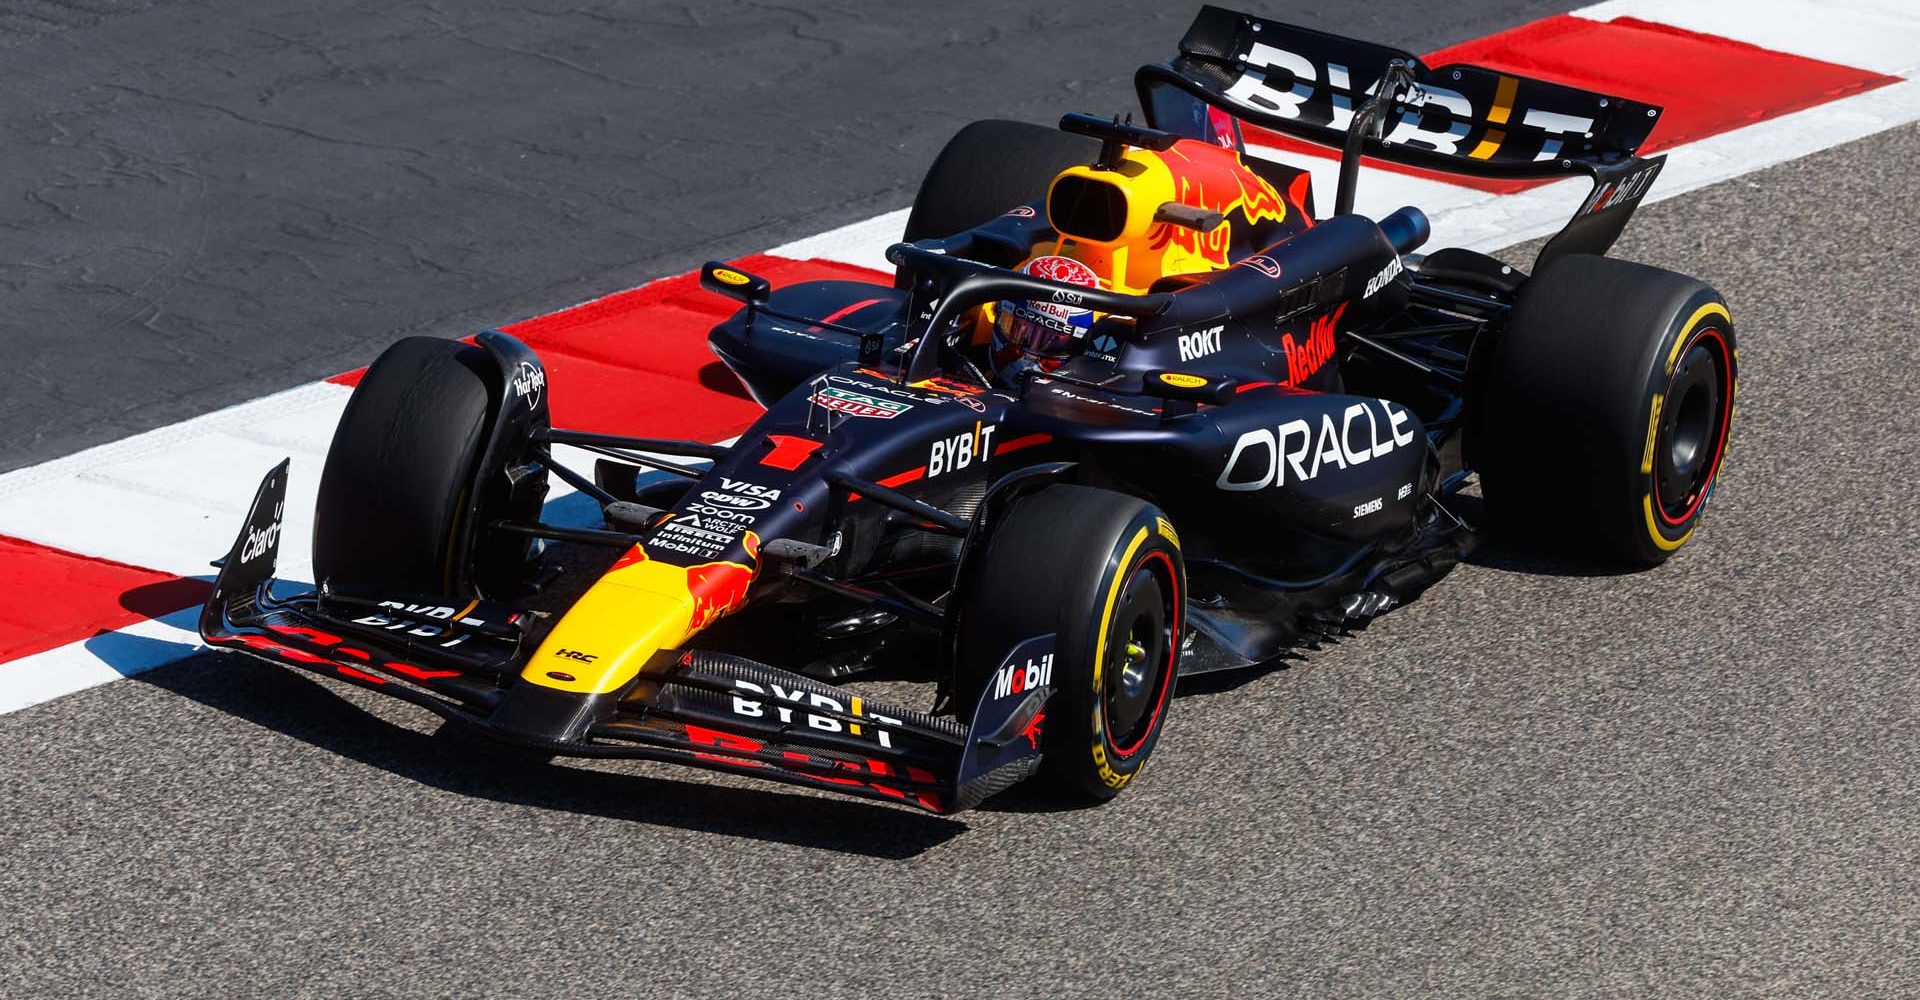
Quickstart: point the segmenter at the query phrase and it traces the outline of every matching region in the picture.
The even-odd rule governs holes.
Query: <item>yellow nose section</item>
[[[656,652],[677,647],[719,617],[744,603],[755,569],[744,562],[717,562],[685,567],[648,559],[643,547],[636,545],[576,601],[524,666],[521,677],[530,683],[575,693],[594,694],[617,691],[630,683]],[[758,551],[758,538],[748,533],[746,549],[750,557]]]

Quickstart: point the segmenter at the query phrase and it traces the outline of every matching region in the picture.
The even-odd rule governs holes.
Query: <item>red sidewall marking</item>
[[[1669,517],[1655,490],[1653,507],[1661,521],[1671,527],[1677,527],[1685,523],[1699,508],[1711,490],[1724,454],[1733,411],[1733,373],[1731,353],[1726,341],[1717,328],[1705,327],[1698,331],[1681,350],[1678,357],[1683,359],[1696,343],[1710,338],[1717,343],[1720,368],[1721,411],[1718,432],[1708,473],[1689,506],[1677,519]],[[1649,489],[1655,489],[1655,484],[1649,482]]]
[[[1160,692],[1149,718],[1138,739],[1123,748],[1108,735],[1108,742],[1118,756],[1124,758],[1136,754],[1157,729],[1160,717],[1173,687],[1173,672],[1177,662],[1177,655],[1181,639],[1181,610],[1183,606],[1176,569],[1170,556],[1163,551],[1156,550],[1148,553],[1137,566],[1144,567],[1151,560],[1159,560],[1165,567],[1165,581],[1171,594],[1170,603],[1173,609],[1169,622],[1171,636],[1167,659],[1160,681]]]

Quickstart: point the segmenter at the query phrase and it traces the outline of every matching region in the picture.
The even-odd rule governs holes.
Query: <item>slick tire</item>
[[[1729,309],[1715,289],[1693,278],[1644,265],[1589,255],[1568,255],[1545,266],[1520,289],[1506,324],[1485,356],[1483,387],[1470,427],[1468,445],[1495,527],[1518,536],[1583,551],[1610,563],[1650,567],[1665,560],[1692,538],[1716,483],[1733,420],[1737,380],[1737,346]]]
[[[1051,632],[1057,637],[1051,682],[1055,688],[1041,725],[1043,760],[1034,781],[1043,796],[1064,805],[1091,804],[1113,799],[1138,775],[1163,730],[1176,681],[1184,616],[1185,577],[1177,535],[1163,514],[1146,502],[1120,493],[1072,485],[1054,485],[1017,502],[991,534],[976,573],[971,571],[957,626],[955,695],[962,712],[971,712],[1002,659],[1021,641]]]
[[[914,200],[903,238],[907,241],[950,236],[983,223],[1043,196],[1055,175],[1069,166],[1093,161],[1100,145],[1093,139],[1027,123],[1003,120],[983,120],[966,125],[948,142],[929,169]]]
[[[413,337],[396,342],[375,360],[353,392],[332,441],[320,483],[314,530],[314,568],[317,581],[376,587],[398,594],[474,596],[455,561],[463,534],[470,531],[465,509],[493,409],[492,363],[483,348],[435,338]]]

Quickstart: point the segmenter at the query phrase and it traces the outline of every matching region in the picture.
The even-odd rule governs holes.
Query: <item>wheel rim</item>
[[[1115,751],[1123,756],[1137,752],[1156,728],[1172,678],[1175,647],[1174,611],[1168,594],[1173,590],[1171,561],[1163,554],[1155,551],[1137,565],[1124,586],[1109,625],[1107,662],[1103,666],[1102,712],[1105,732]]]
[[[1669,525],[1681,525],[1696,512],[1710,489],[1724,449],[1731,400],[1725,340],[1717,330],[1704,329],[1689,342],[1670,377],[1662,405],[1662,418],[1655,446],[1654,493],[1661,519]]]

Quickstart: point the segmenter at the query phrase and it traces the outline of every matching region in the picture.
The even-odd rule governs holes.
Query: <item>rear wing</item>
[[[1135,78],[1142,105],[1152,126],[1185,136],[1241,146],[1237,119],[1311,143],[1346,149],[1355,170],[1359,153],[1395,163],[1453,173],[1496,178],[1553,178],[1584,174],[1594,179],[1595,189],[1565,230],[1541,254],[1606,251],[1665,160],[1635,156],[1662,114],[1658,106],[1466,64],[1428,67],[1413,53],[1210,6],[1202,7],[1172,61],[1141,67]],[[1377,122],[1369,121],[1367,103],[1378,95]]]

